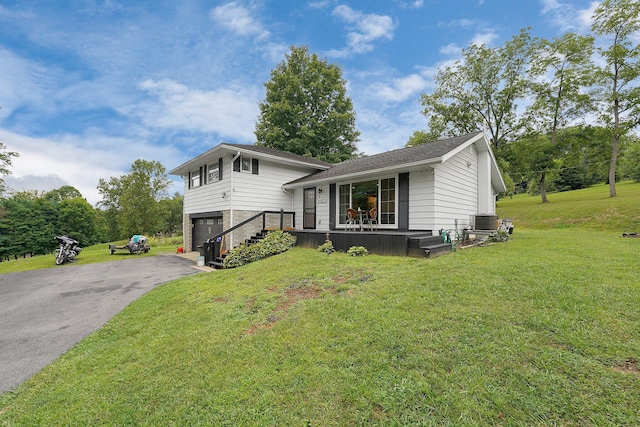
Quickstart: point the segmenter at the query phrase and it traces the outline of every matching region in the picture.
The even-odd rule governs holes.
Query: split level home
[[[496,215],[496,197],[505,187],[489,142],[482,131],[411,147],[403,148],[333,164],[262,146],[222,143],[170,171],[184,179],[184,247],[186,251],[199,251],[206,242],[224,240],[225,247],[231,248],[265,230],[284,229],[296,235],[298,245],[316,247],[330,239],[339,251],[360,244],[375,253],[401,255],[416,255],[424,252],[424,238],[431,236],[438,240],[441,230],[472,228],[477,215]]]

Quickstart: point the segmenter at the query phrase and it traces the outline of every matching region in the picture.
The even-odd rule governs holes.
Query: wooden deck
[[[443,244],[440,235],[433,236],[430,231],[348,231],[336,230],[332,231],[304,230],[289,231],[298,238],[296,245],[307,248],[316,248],[324,244],[326,240],[330,240],[336,250],[346,252],[351,246],[364,246],[371,254],[402,256],[427,257],[451,251],[451,244]]]

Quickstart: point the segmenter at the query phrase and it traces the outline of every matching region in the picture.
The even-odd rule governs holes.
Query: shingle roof
[[[305,182],[321,180],[368,171],[382,169],[400,165],[438,159],[480,134],[482,132],[476,132],[465,135],[405,148],[398,149],[374,155],[349,160],[333,165],[330,169],[318,172],[296,180],[288,184],[296,184]]]
[[[268,155],[305,163],[320,166],[325,168],[331,166],[331,163],[325,162],[321,160],[310,157],[303,156],[268,147],[246,144],[236,144],[224,143],[224,145]]]

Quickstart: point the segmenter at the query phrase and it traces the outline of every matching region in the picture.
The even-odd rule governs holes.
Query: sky
[[[7,186],[14,189],[47,191],[67,185],[77,188],[92,206],[101,201],[97,182],[126,174],[135,160],[159,161],[168,171],[223,142],[253,144],[255,126],[271,70],[284,60],[291,46],[306,46],[322,59],[341,67],[356,114],[356,127],[361,133],[357,151],[370,155],[404,146],[414,131],[427,129],[427,120],[421,113],[420,95],[434,89],[433,78],[439,67],[455,62],[470,44],[501,46],[527,26],[533,36],[551,39],[570,31],[585,34],[591,30],[591,16],[598,2],[589,0],[203,0],[60,0],[38,1],[0,0],[0,142],[20,156],[12,160],[11,175],[3,177]],[[171,194],[184,188],[179,176],[172,176]]]

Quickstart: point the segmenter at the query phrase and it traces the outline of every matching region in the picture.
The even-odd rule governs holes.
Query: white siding
[[[418,171],[411,171],[409,177],[409,228],[412,230],[432,230],[433,226],[434,204],[434,169],[429,167]]]
[[[184,202],[184,214],[190,214],[204,212],[219,211],[228,210],[230,201],[229,197],[230,191],[231,173],[232,165],[229,157],[225,157],[223,164],[223,180],[206,184],[194,189],[188,189],[187,186],[188,179],[185,179]],[[221,197],[224,192],[226,197]]]
[[[223,170],[223,180],[206,184],[194,189],[187,189],[185,183],[184,214],[215,211],[223,211],[231,209],[242,211],[247,210],[258,212],[265,210],[290,210],[292,206],[291,196],[281,190],[282,184],[307,175],[313,171],[309,169],[285,167],[279,164],[261,159],[259,161],[259,174],[255,175],[248,172],[233,172],[231,159],[225,156]],[[233,189],[230,187],[233,180]]]
[[[315,226],[317,230],[328,231],[329,229],[329,207],[330,203],[329,190],[329,185],[325,185],[316,187],[316,222]],[[294,194],[294,209],[296,217],[296,229],[303,230],[303,198],[304,190],[301,188],[290,191]],[[322,193],[318,192],[322,188]],[[314,188],[312,186],[307,188]]]
[[[477,213],[478,205],[478,174],[477,153],[474,146],[470,146],[445,162],[436,167],[434,177],[435,183],[433,221],[430,228],[434,231],[442,229],[451,229],[455,227],[455,221],[458,220],[458,228],[462,229],[469,224],[470,216]]]

